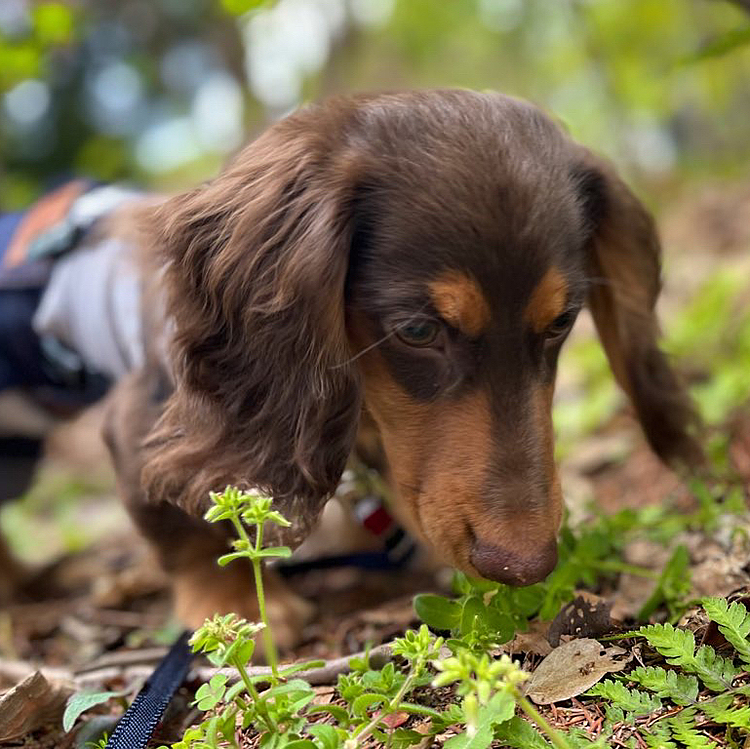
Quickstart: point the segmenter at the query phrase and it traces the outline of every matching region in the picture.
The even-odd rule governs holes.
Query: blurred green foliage
[[[82,19],[78,12],[71,7],[60,2],[41,2],[30,8],[27,27],[22,34],[11,36],[0,31],[0,92],[21,81],[47,73],[48,57],[55,48],[75,43]]]
[[[221,5],[225,11],[233,15],[240,15],[259,8],[267,4],[267,0],[221,0]]]
[[[354,91],[429,86],[459,86],[499,90],[533,100],[559,117],[575,137],[612,157],[653,198],[690,179],[746,178],[750,155],[750,13],[731,0],[354,0],[84,0],[78,2],[17,0],[0,6],[0,210],[24,206],[55,180],[77,173],[107,181],[132,180],[151,189],[180,189],[216,172],[232,150],[298,101]],[[750,394],[750,313],[744,276],[722,271],[707,279],[695,301],[668,329],[669,350],[700,373],[693,389],[708,422],[718,423]],[[591,338],[571,341],[562,363],[577,370],[577,393],[558,402],[555,413],[561,455],[615,411],[622,401],[599,345]],[[203,131],[224,115],[230,131]],[[231,107],[237,108],[239,136],[232,130]],[[274,97],[287,86],[289,99]]]
[[[667,342],[668,350],[684,362],[688,362],[703,375],[691,390],[707,423],[720,423],[734,410],[750,401],[750,309],[747,280],[744,274],[725,268],[717,271],[706,280],[694,298],[669,331]]]
[[[579,444],[582,437],[591,433],[607,421],[624,402],[624,396],[617,388],[603,350],[597,339],[589,336],[573,340],[566,346],[561,361],[561,369],[575,375],[575,392],[556,399],[554,411],[555,432],[557,437],[555,451],[558,459],[563,459]]]
[[[686,174],[736,174],[747,167],[750,120],[747,115],[750,98],[750,15],[727,0],[326,0],[112,0],[108,3],[15,0],[0,12],[0,129],[0,209],[23,205],[54,179],[80,172],[105,180],[131,179],[157,188],[181,187],[214,173],[228,154],[196,133],[196,108],[207,107],[222,116],[223,106],[205,103],[205,86],[221,74],[240,91],[241,127],[250,136],[299,100],[348,91],[426,86],[460,86],[497,89],[534,100],[561,118],[577,138],[606,153],[645,181],[681,178]],[[149,154],[165,150],[148,139],[161,127],[162,141],[183,152],[159,166]],[[296,95],[296,76],[302,79],[301,95]]]

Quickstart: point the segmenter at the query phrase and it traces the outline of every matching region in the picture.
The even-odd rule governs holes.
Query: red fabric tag
[[[391,525],[393,521],[391,517],[385,509],[382,505],[363,520],[363,525],[372,533],[376,535],[380,535],[386,531]]]

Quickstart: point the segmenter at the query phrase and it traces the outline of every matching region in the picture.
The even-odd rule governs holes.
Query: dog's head
[[[249,146],[220,178],[157,209],[154,229],[166,256],[170,314],[174,317],[176,389],[150,442],[152,453],[144,474],[151,495],[199,507],[210,489],[244,480],[298,506],[293,511],[310,518],[336,486],[354,442],[361,410],[366,407],[379,428],[395,489],[411,524],[450,562],[468,572],[512,584],[527,584],[543,578],[554,566],[562,496],[553,456],[552,399],[558,354],[582,306],[589,303],[616,379],[630,396],[651,445],[662,458],[691,460],[700,452],[687,431],[693,412],[659,347],[654,307],[659,288],[659,245],[650,216],[610,168],[571,141],[535,107],[497,94],[441,91],[341,100],[304,110],[280,122]]]

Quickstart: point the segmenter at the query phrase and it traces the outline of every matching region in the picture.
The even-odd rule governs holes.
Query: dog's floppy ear
[[[245,150],[221,176],[201,188],[167,202],[152,212],[151,225],[166,264],[167,326],[173,325],[172,360],[176,387],[148,441],[143,481],[150,499],[173,501],[194,512],[204,505],[210,490],[222,490],[227,483],[255,486],[281,500],[296,502],[295,519],[313,516],[337,484],[354,441],[360,406],[359,382],[352,366],[345,330],[344,293],[352,231],[351,208],[355,155],[343,153],[342,115],[330,110],[304,111],[275,125]]]
[[[598,333],[617,381],[629,396],[651,447],[664,461],[694,467],[701,462],[702,451],[693,435],[698,420],[689,397],[668,359],[658,346],[659,327],[654,307],[661,289],[661,248],[655,225],[651,216],[610,165],[585,151],[575,174],[591,232],[588,262],[591,282],[588,301]]]

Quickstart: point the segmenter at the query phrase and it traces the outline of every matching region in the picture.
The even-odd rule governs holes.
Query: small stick
[[[323,666],[295,673],[293,677],[303,679],[314,686],[330,684],[334,683],[338,676],[350,672],[349,661],[354,658],[364,658],[367,654],[365,650],[360,652],[326,661]],[[386,643],[369,650],[369,661],[371,668],[378,669],[391,660],[391,643]],[[238,680],[238,673],[233,669],[224,669],[216,670],[209,667],[200,667],[191,672],[202,681],[209,681],[214,674],[219,673],[226,675],[231,683]],[[247,668],[249,677],[260,676],[271,676],[271,668],[265,666]],[[293,664],[284,664],[288,666]]]
[[[0,682],[7,682],[11,684],[16,684],[20,682],[36,671],[40,671],[44,677],[51,681],[73,681],[74,679],[72,672],[63,668],[49,667],[37,667],[24,661],[0,659]]]
[[[74,670],[74,674],[78,675],[110,667],[127,666],[137,664],[155,663],[161,660],[166,654],[168,650],[166,647],[154,647],[110,653],[101,656],[90,663],[78,667]]]

